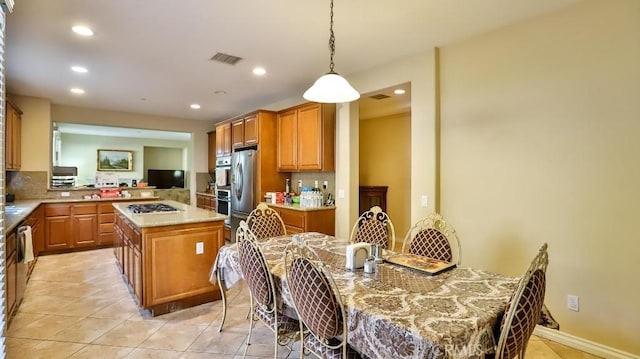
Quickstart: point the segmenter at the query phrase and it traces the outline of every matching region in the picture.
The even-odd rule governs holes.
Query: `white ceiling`
[[[100,0],[19,0],[7,20],[6,61],[7,92],[16,94],[48,98],[55,104],[66,105],[203,120],[222,120],[288,98],[300,96],[322,74],[328,70],[329,0],[281,0],[275,1],[225,0]],[[578,0],[335,0],[334,13],[336,44],[335,69],[345,77],[414,53],[423,52],[436,46],[442,46],[522,20],[560,9]],[[234,66],[209,61],[217,51],[244,58]],[[76,24],[89,25],[96,34],[91,38],[80,38],[69,30]],[[69,71],[72,65],[85,65],[90,73],[80,75]],[[254,66],[263,66],[268,71],[264,77],[256,77],[250,72]],[[69,91],[74,85],[87,91],[84,95],[72,95]],[[195,102],[203,107],[195,112],[188,106]],[[215,91],[226,91],[217,96]]]

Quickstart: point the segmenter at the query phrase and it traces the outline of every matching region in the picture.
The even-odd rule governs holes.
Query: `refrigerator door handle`
[[[237,200],[240,201],[242,197],[243,187],[243,177],[242,162],[239,161],[236,165],[235,170],[235,176],[234,174],[236,184],[233,189]]]

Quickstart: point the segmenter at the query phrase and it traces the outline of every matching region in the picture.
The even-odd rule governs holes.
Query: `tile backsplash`
[[[98,188],[76,189],[69,190],[69,197],[62,197],[61,193],[66,191],[61,189],[51,190],[48,189],[48,173],[45,171],[22,171],[18,172],[7,172],[6,179],[7,182],[6,193],[13,193],[16,200],[47,199],[80,199],[85,195],[90,195],[99,192]],[[154,189],[127,187],[121,188],[130,192],[134,198],[139,196],[139,191],[152,190],[156,196],[163,200],[172,200],[186,204],[190,204],[190,193],[189,189]]]

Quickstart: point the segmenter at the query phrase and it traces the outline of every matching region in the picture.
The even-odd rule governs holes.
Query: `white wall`
[[[182,152],[187,150],[190,144],[183,141],[156,140],[150,139],[96,136],[63,133],[61,136],[62,141],[61,158],[60,166],[71,166],[78,167],[78,185],[94,184],[97,167],[97,149],[106,149],[125,150],[133,152],[133,171],[121,171],[117,172],[120,178],[128,180],[135,179],[139,181],[146,177],[146,169],[145,164],[147,164],[145,147],[151,146],[175,149],[178,155],[177,159],[170,160],[173,163],[177,162],[178,166],[173,168],[178,168],[183,169],[182,158]],[[153,154],[150,160],[154,160]]]
[[[632,353],[640,354],[640,273],[638,257],[640,253],[640,231],[637,223],[640,212],[640,20],[640,0],[618,0],[614,1],[586,1],[562,11],[442,48],[442,212],[458,231],[463,246],[463,264],[520,276],[543,241],[549,243],[549,265],[546,304],[559,322],[562,331]],[[566,310],[567,293],[580,296],[580,312]]]

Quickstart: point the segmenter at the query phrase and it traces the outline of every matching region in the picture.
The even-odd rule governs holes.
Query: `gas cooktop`
[[[147,204],[133,204],[128,206],[128,208],[132,213],[137,214],[149,213],[168,212],[174,212],[179,210],[172,206],[166,204],[160,203],[149,203]]]

